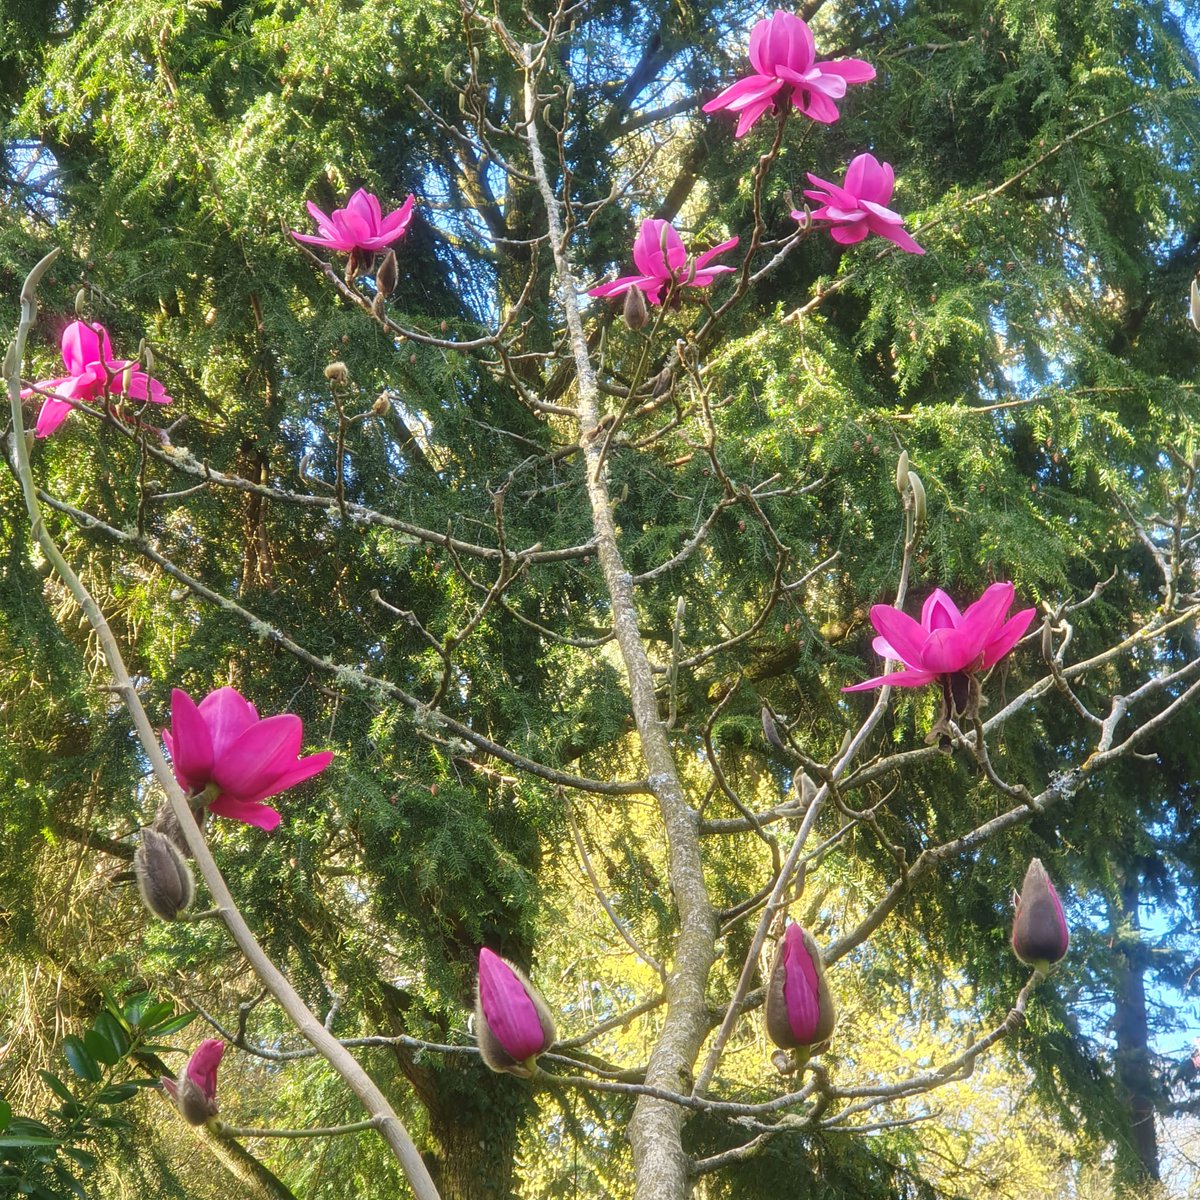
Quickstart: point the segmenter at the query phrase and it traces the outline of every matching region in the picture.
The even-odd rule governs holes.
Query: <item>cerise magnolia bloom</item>
[[[490,1069],[525,1076],[532,1074],[532,1061],[552,1045],[557,1036],[553,1020],[548,1008],[538,991],[518,969],[485,947],[480,950],[475,1030],[482,1060]]]
[[[869,618],[880,635],[873,640],[873,647],[880,655],[903,663],[905,669],[841,689],[845,691],[859,691],[886,685],[906,687],[921,686],[949,676],[985,671],[1008,653],[1025,632],[1037,610],[1029,607],[1006,619],[1016,591],[1010,582],[993,583],[980,598],[961,613],[952,599],[938,587],[924,602],[920,623],[897,608],[886,605],[873,605]]]
[[[801,1049],[815,1046],[830,1039],[836,1022],[836,1011],[825,977],[820,951],[811,935],[798,924],[790,923],[782,937],[768,982],[764,1013],[767,1034],[775,1044],[784,1049]]]
[[[202,1041],[176,1079],[161,1077],[162,1086],[175,1102],[181,1113],[190,1124],[201,1125],[218,1113],[216,1095],[217,1069],[225,1048],[225,1043],[218,1038]]]
[[[749,42],[749,58],[756,73],[739,80],[703,106],[705,113],[727,109],[740,115],[735,137],[740,139],[765,112],[790,93],[791,103],[804,114],[821,123],[834,123],[840,115],[835,101],[845,96],[847,85],[867,82],[875,78],[875,69],[865,61],[851,58],[817,63],[814,39],[805,21],[791,13],[777,10],[772,16],[759,21],[752,30]]]
[[[831,239],[842,244],[858,243],[873,233],[892,241],[908,253],[921,254],[926,253],[903,228],[903,218],[888,207],[894,188],[894,172],[890,164],[880,162],[869,153],[856,156],[850,163],[843,183],[839,187],[808,172],[808,178],[816,187],[805,190],[805,196],[821,204],[810,213],[813,221],[829,222]],[[802,223],[809,218],[803,211],[793,210],[791,215]]]
[[[95,401],[107,394],[127,395],[130,399],[164,404],[172,402],[162,383],[151,377],[131,360],[114,360],[109,333],[101,324],[90,325],[77,319],[64,329],[61,340],[61,353],[68,375],[37,382],[36,389],[53,390],[56,395],[45,399],[35,426],[36,437],[45,438],[58,429],[74,407],[66,400]],[[27,389],[20,394],[25,399],[37,394],[33,389]]]
[[[358,251],[369,254],[384,250],[405,234],[411,222],[416,197],[410,195],[400,208],[384,217],[379,198],[360,187],[350,198],[345,208],[335,210],[328,216],[312,202],[307,202],[308,211],[318,226],[319,235],[307,235],[291,230],[291,236],[302,243],[325,247],[333,251],[351,254]]]
[[[1065,956],[1069,947],[1069,931],[1060,899],[1040,860],[1034,857],[1029,864],[1019,896],[1014,895],[1016,909],[1011,938],[1014,952],[1020,961],[1045,971]]]
[[[185,691],[172,690],[172,727],[163,734],[177,780],[186,791],[202,800],[213,813],[270,831],[279,826],[280,814],[262,801],[324,770],[333,757],[330,751],[299,757],[303,731],[300,717],[284,713],[261,720],[255,707],[230,686],[212,692],[197,706]]]
[[[678,232],[666,220],[649,218],[643,220],[633,247],[634,264],[642,274],[623,277],[589,290],[589,295],[599,297],[623,294],[634,288],[640,289],[653,305],[662,303],[664,290],[669,294],[675,286],[706,287],[720,274],[733,271],[729,266],[707,266],[712,259],[737,245],[739,240],[736,236],[701,254],[695,260],[690,259]]]

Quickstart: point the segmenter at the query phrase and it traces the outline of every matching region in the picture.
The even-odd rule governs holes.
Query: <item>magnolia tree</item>
[[[812,1155],[821,1138],[877,1134],[938,1117],[921,1098],[962,1080],[1022,1022],[1038,988],[1051,1010],[1069,940],[1062,902],[1032,846],[1061,862],[1058,822],[1129,763],[1156,763],[1161,736],[1200,690],[1194,546],[1198,449],[1188,415],[1151,454],[1153,472],[1122,476],[1112,511],[1062,521],[1097,521],[1117,548],[1139,547],[1158,594],[1145,604],[1100,554],[1044,579],[1017,539],[962,546],[963,498],[998,479],[990,465],[1018,442],[1007,411],[1039,399],[1021,365],[964,396],[962,379],[872,425],[869,375],[830,341],[827,311],[844,302],[885,312],[890,288],[910,295],[975,270],[965,226],[1102,123],[1083,120],[981,192],[939,196],[933,175],[906,189],[904,163],[821,143],[853,104],[871,141],[871,92],[891,85],[870,61],[819,46],[802,16],[780,10],[747,24],[749,71],[703,97],[664,92],[662,111],[609,133],[612,161],[582,181],[575,129],[581,15],[563,7],[521,25],[469,7],[457,15],[464,45],[446,48],[445,86],[407,87],[404,103],[458,156],[456,188],[427,202],[435,181],[412,174],[404,201],[361,188],[307,206],[316,228],[272,235],[311,274],[313,329],[330,313],[323,362],[275,361],[274,381],[296,404],[254,447],[208,453],[204,380],[166,324],[122,359],[102,318],[110,298],[90,279],[59,324],[62,364],[43,378],[26,364],[40,287],[52,331],[54,249],[30,273],[4,368],[13,410],[7,447],[40,552],[88,620],[137,735],[129,770],[150,772],[126,855],[148,915],[186,931],[218,920],[291,1024],[278,1045],[219,1011],[168,1091],[183,1118],[222,1137],[378,1132],[421,1200],[509,1193],[531,1097],[579,1094],[629,1140],[631,1179],[610,1185],[641,1200],[682,1200],[705,1178],[717,1189],[761,1156]],[[992,991],[939,1051],[881,1067],[839,1027],[834,997],[860,993],[881,939],[985,860],[996,865],[971,954],[990,944]],[[241,822],[252,847],[293,836],[288,823],[314,805],[334,815],[317,856],[348,882],[336,906],[385,986],[345,985],[361,999],[349,1034],[309,980],[296,987],[263,910],[247,915],[229,829]],[[500,866],[459,894],[388,892],[373,860],[405,835],[392,785],[356,800],[358,775],[411,772],[427,806],[492,813],[485,854],[532,874],[564,844],[576,857],[589,902],[565,921],[513,897]],[[193,602],[183,635],[204,647],[206,622],[229,630],[226,659],[190,656],[185,679],[124,665],[138,645],[123,646],[79,557],[60,545],[78,529]],[[366,1113],[338,1130],[248,1130],[217,1099],[221,1054],[292,1063],[323,1055]],[[90,489],[50,487],[38,466],[47,447],[83,438],[131,466],[132,507],[81,501]],[[698,123],[735,166],[723,207],[665,182],[691,176],[670,131]],[[562,1003],[599,920],[606,921],[627,977],[596,1004]],[[443,320],[420,311],[421,281],[437,246],[474,264],[470,304]],[[215,510],[245,504],[256,572],[216,570],[201,548]],[[639,894],[615,866],[607,824],[651,800],[630,856],[653,882]],[[341,564],[308,579],[271,549],[273,519],[297,522],[314,558]],[[323,640],[301,613],[328,589],[354,616],[355,634]],[[858,390],[836,444],[803,410],[828,388]],[[354,1054],[367,1044],[391,1047],[412,1091],[377,1085]],[[921,414],[953,409],[951,426],[974,422],[962,479],[940,476],[965,444]],[[316,731],[313,720],[344,703],[370,713],[356,735]],[[228,663],[241,652],[299,668],[300,688]],[[163,18],[156,69],[182,110]],[[366,339],[391,367],[361,378],[354,352]],[[324,948],[324,977],[354,981],[357,968]],[[442,389],[441,410],[412,399],[420,374]],[[1067,220],[1035,194],[1028,222]],[[401,904],[405,915],[392,945],[386,906]],[[442,922],[437,935],[416,931],[427,908]],[[613,230],[634,234],[615,263]],[[874,642],[845,638],[871,622]]]

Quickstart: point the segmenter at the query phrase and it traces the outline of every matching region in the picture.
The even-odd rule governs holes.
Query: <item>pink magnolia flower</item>
[[[770,1039],[783,1049],[810,1047],[826,1041],[832,1034],[836,1020],[835,1006],[825,978],[821,954],[812,936],[798,924],[790,923],[781,939],[768,983],[764,1010],[766,1030]]]
[[[1037,609],[1027,608],[1005,619],[1016,592],[1011,582],[992,583],[980,599],[961,612],[951,598],[939,587],[924,601],[920,623],[893,606],[875,605],[871,610],[871,622],[880,635],[873,640],[873,648],[882,656],[903,663],[905,669],[841,689],[845,691],[858,691],[884,686],[916,687],[957,675],[968,675],[987,670],[1012,649],[1031,623]]]
[[[893,242],[909,253],[920,254],[926,253],[903,228],[903,217],[885,206],[890,202],[894,186],[894,169],[868,153],[855,157],[849,165],[843,184],[839,187],[808,172],[808,178],[817,188],[804,190],[805,196],[822,204],[811,213],[812,221],[829,221],[832,240],[843,244],[856,244],[873,232]],[[808,218],[803,211],[792,210],[792,217],[803,222]]]
[[[1060,899],[1040,859],[1034,857],[1029,864],[1019,896],[1015,896],[1016,909],[1011,938],[1014,953],[1021,962],[1046,970],[1065,956],[1069,947],[1069,931]]]
[[[379,198],[360,187],[350,198],[345,208],[335,210],[328,216],[309,200],[307,207],[320,232],[319,236],[290,231],[293,238],[303,243],[325,247],[333,251],[352,254],[356,251],[371,253],[384,250],[405,234],[411,222],[415,198],[411,194],[400,208],[384,217]]]
[[[703,106],[705,112],[727,109],[740,115],[735,138],[742,138],[763,114],[790,91],[791,101],[795,107],[815,121],[828,124],[838,120],[839,112],[835,102],[844,96],[849,84],[865,83],[875,78],[875,69],[865,61],[852,58],[817,63],[813,36],[804,20],[788,12],[776,11],[772,16],[759,21],[752,30],[749,42],[749,58],[756,73],[739,80]]]
[[[661,304],[663,288],[669,293],[674,286],[706,287],[720,274],[733,271],[733,266],[707,266],[712,259],[737,245],[737,236],[701,254],[694,260],[690,259],[679,234],[667,221],[648,217],[642,223],[633,246],[633,261],[641,274],[623,277],[589,290],[588,295],[600,297],[622,294],[634,288],[640,289],[653,304]]]
[[[217,1069],[225,1048],[225,1043],[219,1039],[208,1039],[201,1042],[175,1081],[163,1076],[160,1081],[187,1121],[194,1125],[201,1125],[219,1112],[216,1097]]]
[[[491,1069],[526,1076],[531,1073],[531,1061],[550,1047],[557,1037],[553,1019],[545,1002],[523,973],[484,946],[480,951],[475,1030],[482,1059]]]
[[[213,813],[270,831],[278,826],[281,816],[262,801],[324,770],[334,756],[329,751],[298,758],[303,732],[301,718],[289,713],[260,719],[255,707],[230,686],[211,692],[198,706],[185,691],[172,690],[172,727],[162,732],[178,782],[189,794],[200,795]]]
[[[89,325],[77,319],[64,329],[61,339],[61,353],[68,375],[37,382],[36,389],[52,389],[57,394],[44,400],[35,428],[36,437],[45,438],[59,427],[74,407],[66,400],[95,401],[107,394],[127,394],[131,399],[164,404],[172,402],[162,383],[149,376],[130,360],[113,360],[109,333],[102,325]],[[38,394],[32,388],[21,391],[21,398],[25,399]],[[126,368],[132,368],[126,381]]]

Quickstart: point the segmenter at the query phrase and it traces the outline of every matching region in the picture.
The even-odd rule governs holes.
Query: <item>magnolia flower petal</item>
[[[338,232],[332,217],[319,208],[314,202],[308,200],[305,207],[323,235],[327,237],[336,237]]]
[[[333,753],[328,750],[299,758],[293,763],[287,766],[262,789],[241,797],[248,802],[257,803],[294,786],[320,773],[329,765],[333,758]]]
[[[874,232],[892,242],[907,252],[919,255],[924,255],[925,251],[902,227],[878,221],[879,220],[871,216],[868,220],[868,227]]]
[[[867,199],[859,199],[859,206],[878,223],[894,225],[902,225],[904,218],[898,213],[884,206]]]
[[[848,166],[844,184],[845,189],[861,200],[868,200],[885,206],[890,199],[894,186],[894,173],[889,163],[882,164],[871,154],[865,153],[855,157]]]
[[[816,122],[824,124],[833,124],[839,119],[840,113],[835,103],[826,96],[817,91],[808,88],[804,89],[797,88],[793,91],[792,102],[797,109]]]
[[[865,223],[858,224],[849,223],[831,227],[830,234],[832,240],[841,244],[848,245],[858,243],[867,237],[869,230]]]
[[[805,190],[804,195],[809,198],[850,210],[857,208],[857,197],[846,189],[838,185],[807,172],[807,177],[818,191]]]
[[[212,778],[220,787],[222,793],[246,801],[278,791],[273,785],[296,761],[303,735],[301,719],[293,714],[286,713],[269,717],[251,726],[214,758]]]
[[[1012,649],[1024,634],[1037,612],[1036,608],[1028,608],[1013,615],[988,639],[983,652],[983,669],[989,668]]]
[[[929,631],[940,628],[955,628],[961,623],[962,614],[950,596],[940,588],[935,588],[923,604],[921,621],[922,627]]]
[[[44,401],[39,413],[35,427],[35,437],[44,438],[56,431],[71,413],[73,406],[60,399],[49,397]],[[69,396],[73,394],[71,387],[73,380],[60,381],[67,385],[58,389],[61,396]]]
[[[320,236],[303,234],[296,231],[288,231],[294,240],[305,244],[318,246],[339,252],[345,252],[352,248],[339,233],[326,236]]]
[[[714,258],[738,245],[739,238],[735,237],[723,242],[709,250],[702,253],[695,259],[695,265],[697,272],[704,270],[709,262]],[[735,269],[731,267],[721,267],[713,269],[723,271]]]
[[[223,687],[212,692],[200,703],[199,709],[204,718],[212,740],[214,760],[220,760],[245,731],[258,722],[257,710],[233,687]]]
[[[843,687],[840,691],[849,692],[870,690],[882,686],[919,687],[935,681],[936,676],[933,672],[914,669],[906,669],[875,677],[858,684]]]
[[[968,631],[971,637],[977,641],[981,653],[1003,622],[1006,614],[1014,599],[1015,589],[1011,582],[997,582],[988,587],[980,598],[969,606],[964,612],[960,628]]]
[[[263,803],[251,803],[225,795],[221,795],[207,806],[213,814],[262,829],[266,832],[273,832],[281,822],[281,814],[273,808]]]
[[[874,605],[870,612],[871,624],[895,649],[904,663],[919,669],[923,668],[923,651],[928,635],[920,624],[901,610],[889,605]]]
[[[939,628],[928,634],[922,656],[922,667],[938,675],[946,675],[969,669],[978,664],[982,655],[982,644],[966,628]]]
[[[410,194],[401,206],[382,219],[380,226],[380,233],[391,241],[396,240],[406,232],[412,219],[415,203],[415,195]]]
[[[107,330],[102,326],[93,327],[77,319],[64,329],[61,340],[61,352],[65,366],[71,375],[81,375],[89,367],[99,363],[109,363],[112,359],[111,344]]]
[[[824,61],[819,64],[820,70],[826,74],[832,73],[842,76],[848,84],[857,84],[872,81],[876,76],[876,70],[872,65],[863,60],[851,58],[828,61]]]
[[[225,1043],[220,1039],[213,1038],[202,1041],[190,1058],[186,1068],[187,1075],[198,1085],[209,1100],[215,1100],[217,1083],[216,1079],[217,1069],[225,1049]]]
[[[739,139],[746,135],[757,121],[772,105],[772,99],[768,97],[760,100],[748,106],[741,112],[735,132],[735,139]]]
[[[181,785],[190,789],[208,779],[212,770],[214,748],[209,724],[202,710],[187,693],[180,689],[173,689],[171,696],[171,727],[168,745],[175,774]]]

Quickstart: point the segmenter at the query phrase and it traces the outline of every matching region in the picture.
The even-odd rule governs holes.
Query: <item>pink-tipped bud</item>
[[[799,925],[792,922],[788,926],[780,943],[768,982],[765,1009],[766,1032],[774,1043],[785,1050],[816,1046],[830,1039],[836,1020],[836,1010],[826,981],[820,952],[812,936]]]
[[[1021,962],[1046,971],[1065,956],[1069,947],[1069,931],[1062,906],[1057,893],[1039,858],[1033,858],[1030,863],[1025,876],[1020,895],[1016,899],[1016,910],[1011,937],[1014,953]]]
[[[163,1077],[160,1081],[186,1120],[193,1125],[202,1125],[217,1114],[216,1081],[217,1069],[226,1045],[221,1039],[207,1039],[200,1044],[175,1080]]]
[[[494,1071],[504,1071],[525,1077],[531,1074],[532,1061],[555,1042],[557,1034],[548,1007],[538,992],[521,971],[485,947],[479,952],[479,974],[475,1015],[475,1031],[481,1055],[485,1064]]]

